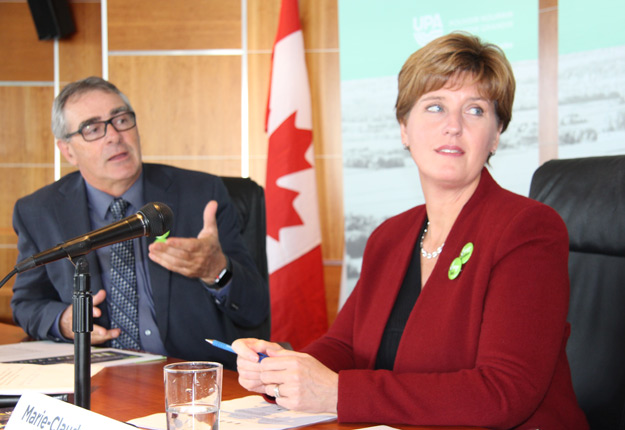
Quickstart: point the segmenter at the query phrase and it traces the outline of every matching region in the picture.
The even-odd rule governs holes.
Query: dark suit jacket
[[[397,423],[418,425],[475,426],[497,429],[532,429],[585,430],[588,426],[573,391],[565,348],[570,329],[566,321],[569,292],[568,269],[568,236],[564,223],[554,210],[545,205],[501,189],[484,168],[478,188],[459,214],[447,238],[442,252],[408,319],[398,347],[394,371],[374,370],[380,340],[426,218],[425,206],[419,206],[387,220],[373,232],[366,246],[359,281],[327,334],[305,349],[339,374],[338,391],[338,421]],[[448,277],[450,265],[469,241],[475,248],[456,279]]]
[[[219,202],[217,217],[220,242],[233,267],[233,276],[229,294],[222,304],[197,280],[167,270],[150,260],[148,264],[157,322],[168,355],[188,360],[218,360],[234,368],[235,355],[218,350],[205,342],[205,338],[218,339],[229,343],[240,337],[269,338],[269,291],[240,237],[236,209],[231,202],[223,182],[216,176],[162,165],[143,164],[144,196],[146,202],[161,202],[167,204],[175,214],[170,236],[185,237],[196,237],[203,225],[203,209],[208,201],[213,199]],[[91,230],[88,213],[85,184],[79,172],[75,172],[17,201],[13,216],[13,225],[18,237],[19,261]],[[12,302],[14,320],[31,336],[38,339],[46,339],[56,316],[72,302],[74,269],[70,262],[62,260],[18,274],[14,286]],[[88,255],[91,278],[91,290],[94,294],[102,288],[99,263],[94,252]],[[109,327],[106,305],[100,307],[105,314],[94,323]],[[146,252],[149,239],[143,238],[142,243]]]

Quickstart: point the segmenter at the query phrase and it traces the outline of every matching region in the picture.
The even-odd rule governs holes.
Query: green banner
[[[341,61],[341,79],[346,80],[396,75],[407,56],[434,38],[455,30],[468,31],[502,47],[511,62],[536,59],[538,54],[538,34],[537,1],[519,0],[510,1],[488,0],[467,3],[449,0],[430,2],[411,0],[339,0],[339,18]]]
[[[591,2],[584,0],[560,0],[558,4],[558,14],[559,50],[560,54],[567,54],[625,45],[625,0],[595,0]]]

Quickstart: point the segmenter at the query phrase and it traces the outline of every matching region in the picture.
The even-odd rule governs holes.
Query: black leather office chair
[[[603,156],[586,158],[553,160],[546,163],[535,172],[531,182],[530,197],[552,206],[563,218],[569,231],[570,245],[569,271],[571,284],[570,306],[568,319],[571,324],[572,332],[567,347],[574,388],[580,405],[586,414],[592,430],[625,430],[625,156]]]
[[[263,188],[254,181],[248,178],[232,177],[221,177],[228,190],[230,196],[238,211],[242,237],[250,252],[262,276],[268,281],[268,271],[266,247],[266,217],[264,192]]]

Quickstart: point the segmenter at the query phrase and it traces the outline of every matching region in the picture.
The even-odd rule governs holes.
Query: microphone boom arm
[[[15,273],[20,273],[63,258],[71,259],[85,255],[98,248],[144,236],[154,236],[161,235],[170,229],[173,222],[173,214],[170,208],[162,203],[148,203],[135,214],[114,223],[64,242],[54,247],[29,257],[15,265]]]
[[[70,259],[88,254],[90,252],[101,247],[122,241],[129,240],[146,235],[146,227],[141,212],[119,221],[118,223],[111,224],[94,231],[69,240],[43,252],[34,255],[17,264],[15,268],[18,273],[64,258]],[[97,236],[97,240],[92,239]]]

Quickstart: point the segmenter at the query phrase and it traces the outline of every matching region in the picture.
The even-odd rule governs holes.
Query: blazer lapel
[[[144,192],[146,203],[153,202],[160,202],[169,206],[175,215],[179,206],[178,201],[178,196],[170,189],[173,184],[173,178],[168,175],[166,169],[161,169],[158,165],[144,164],[143,168],[144,184]],[[163,340],[167,337],[167,317],[169,314],[169,298],[171,291],[171,281],[172,275],[170,271],[155,263],[150,260],[148,264],[149,268],[150,281],[154,303],[156,320]],[[176,218],[174,215],[174,224],[171,229],[171,236],[175,235],[175,228]],[[152,243],[153,239],[148,238],[144,243],[148,244]],[[147,254],[147,245],[145,251]]]

